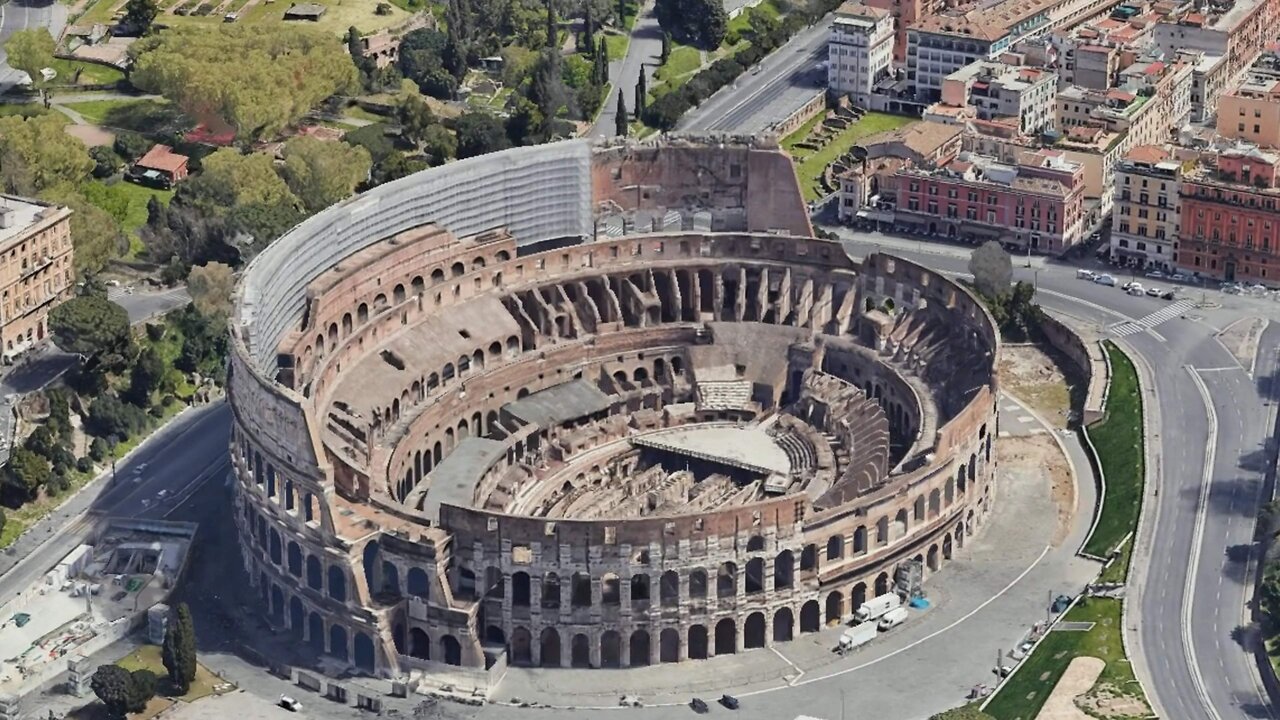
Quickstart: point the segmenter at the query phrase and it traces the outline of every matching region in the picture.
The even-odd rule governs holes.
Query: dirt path
[[[1107,664],[1103,660],[1092,657],[1077,657],[1071,662],[1054,688],[1037,716],[1036,720],[1092,720],[1089,715],[1076,706],[1074,699],[1090,691]]]
[[[1075,497],[1068,460],[1052,437],[1043,434],[1021,437],[998,438],[995,443],[997,461],[1001,469],[1016,469],[1029,473],[1048,473],[1051,484],[1051,492],[1057,511],[1057,520],[1052,542],[1055,547],[1061,545],[1071,531],[1075,505]]]
[[[1056,429],[1066,428],[1070,417],[1071,391],[1068,381],[1062,370],[1052,357],[1034,345],[1005,345],[1002,349],[998,377],[1000,386],[1027,403]]]

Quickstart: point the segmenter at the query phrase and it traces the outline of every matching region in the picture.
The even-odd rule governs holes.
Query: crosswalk
[[[1187,300],[1181,300],[1134,321],[1128,321],[1110,326],[1109,330],[1115,337],[1123,337],[1149,330],[1169,320],[1178,317],[1195,306],[1193,301]]]

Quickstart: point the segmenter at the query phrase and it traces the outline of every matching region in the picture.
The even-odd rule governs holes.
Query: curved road
[[[45,27],[56,40],[61,35],[67,20],[67,6],[55,0],[14,0],[0,5],[0,93],[7,92],[22,79],[23,74],[7,65],[3,44],[14,32],[30,28]]]

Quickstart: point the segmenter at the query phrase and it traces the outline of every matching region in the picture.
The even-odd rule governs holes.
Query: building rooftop
[[[966,4],[940,14],[928,15],[918,20],[912,29],[927,33],[961,36],[993,41],[1000,39],[1018,24],[1059,4],[1062,0],[998,0],[994,2]]]
[[[460,441],[454,449],[431,471],[429,491],[425,493],[423,511],[434,522],[438,521],[440,505],[445,504],[470,508],[473,504],[476,487],[482,477],[497,460],[506,455],[506,444],[500,441],[485,438],[469,437]]]
[[[844,2],[836,11],[836,19],[849,18],[866,18],[881,19],[890,15],[889,10],[881,8],[873,7],[857,2]]]
[[[758,427],[738,427],[723,425],[684,427],[654,432],[633,438],[633,444],[745,470],[763,475],[772,474],[788,474],[791,470],[791,463],[785,451],[775,443],[767,433]]]
[[[900,143],[910,150],[924,156],[930,156],[963,133],[963,128],[954,125],[924,121],[869,136],[861,141],[860,146],[867,148],[885,144]]]
[[[189,161],[188,156],[173,152],[170,146],[162,144],[156,144],[135,163],[139,167],[171,173],[175,173],[182,169]]]
[[[553,427],[564,422],[594,414],[610,407],[611,398],[592,383],[584,379],[576,379],[529,395],[506,405],[504,409],[512,415],[528,424],[544,427]]]
[[[56,216],[60,212],[69,212],[64,208],[40,201],[0,193],[0,247],[11,240],[25,235],[30,228],[40,222]]]

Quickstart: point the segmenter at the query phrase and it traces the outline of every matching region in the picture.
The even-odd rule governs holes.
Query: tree
[[[988,241],[972,252],[968,268],[974,279],[974,285],[979,292],[992,299],[998,298],[1008,291],[1013,275],[1012,262],[1008,253],[996,241]]]
[[[53,113],[27,118],[18,116],[0,117],[0,182],[7,192],[30,195],[64,183],[78,184],[87,178],[94,167],[94,162],[83,143],[65,132],[64,122]]]
[[[224,148],[216,151],[204,159],[202,175],[184,186],[182,192],[198,206],[202,205],[214,215],[234,205],[246,205],[251,203],[297,205],[299,200],[291,191],[289,186],[276,171],[273,159],[265,153],[242,154],[232,148]],[[313,142],[322,142],[308,137]]]
[[[115,175],[122,167],[122,160],[112,148],[104,145],[89,148],[89,154],[95,164],[91,174],[96,178],[103,179]]]
[[[69,184],[63,184],[39,194],[41,199],[68,207],[72,212],[70,219],[70,230],[74,251],[74,265],[79,276],[99,272],[107,262],[119,256],[128,245],[120,223],[113,215],[90,202]],[[153,195],[152,201],[158,202]]]
[[[455,131],[457,136],[457,157],[463,159],[483,154],[507,149],[510,145],[502,123],[492,114],[481,111],[470,111],[457,118]]]
[[[133,681],[130,672],[116,665],[100,665],[92,676],[90,685],[94,693],[103,704],[110,716],[123,719],[130,710],[133,687]]]
[[[628,114],[624,98],[623,93],[619,92],[617,98],[617,104],[615,116],[615,135],[625,138],[628,134]]]
[[[49,329],[59,347],[68,352],[99,356],[115,355],[123,357],[129,354],[129,349],[132,344],[128,314],[123,307],[101,296],[91,295],[75,297],[55,307],[49,314]]]
[[[457,141],[453,134],[440,124],[436,124],[427,128],[421,140],[421,146],[424,156],[431,166],[438,166],[457,156]]]
[[[585,5],[584,19],[583,42],[578,45],[582,48],[585,48],[585,53],[589,56],[595,52],[595,44],[594,39],[596,30],[590,4]]]
[[[168,623],[162,649],[162,659],[172,685],[179,694],[186,694],[196,674],[196,641],[194,629],[189,610],[185,603],[180,603]]]
[[[148,702],[156,695],[158,680],[157,674],[148,669],[142,668],[131,672],[131,687],[129,712],[139,713],[144,711]]]
[[[56,43],[46,28],[41,27],[16,31],[4,42],[4,49],[10,66],[29,75],[33,88],[39,90],[41,99],[44,100],[46,83],[41,71],[53,65]]]
[[[25,447],[18,447],[13,450],[3,470],[3,486],[0,490],[0,497],[6,506],[16,508],[35,497],[39,491],[49,480],[52,470],[48,459]]]
[[[594,61],[594,80],[597,86],[604,86],[608,81],[608,46],[605,37],[602,36],[595,54]]]
[[[85,420],[85,430],[91,435],[101,438],[111,438],[126,439],[140,432],[145,428],[146,420],[145,413],[137,406],[124,402],[115,395],[101,394],[90,403]]]
[[[721,0],[657,0],[655,7],[655,14],[660,25],[665,33],[670,33],[675,40],[710,51],[718,47],[724,40],[728,30],[728,18]]]
[[[637,116],[643,115],[645,110],[647,98],[646,78],[642,69],[635,90],[635,101],[634,105]]]
[[[190,117],[216,119],[233,129],[240,140],[248,141],[273,136],[333,95],[352,92],[358,87],[358,72],[348,56],[341,37],[315,29],[296,26],[232,24],[211,28],[179,27],[136,41],[128,51],[133,61],[129,81],[140,89],[164,95]]]
[[[298,136],[287,141],[283,147],[284,163],[282,172],[289,189],[299,198],[308,212],[318,212],[352,195],[356,187],[368,179],[372,163],[369,153],[360,147],[325,141],[310,137]]]
[[[139,35],[146,35],[150,33],[152,25],[160,10],[155,0],[128,0],[125,6],[126,13],[122,22],[134,32]]]
[[[138,133],[130,131],[119,131],[113,144],[113,148],[117,154],[129,162],[135,161],[142,156],[153,147],[155,143]]]
[[[160,386],[166,371],[165,361],[153,347],[148,347],[135,361],[130,372],[130,384],[123,398],[137,407],[145,409],[150,406],[151,396]]]
[[[547,47],[554,50],[558,50],[559,45],[558,38],[558,25],[554,9],[551,0],[546,0],[545,4],[546,10],[546,29]]]
[[[401,136],[416,145],[421,143],[427,129],[437,124],[437,118],[427,103],[420,97],[412,95],[406,95],[397,107],[397,119],[401,128]]]
[[[663,32],[660,59],[660,64],[665,64],[668,60],[670,56],[672,40],[670,32]]]
[[[973,706],[964,706],[966,707],[955,708],[932,716],[929,720],[994,720],[993,717]]]
[[[231,267],[223,263],[211,262],[204,265],[193,267],[187,279],[187,287],[197,310],[219,328],[223,328],[232,308],[232,293],[234,289],[235,279]]]

